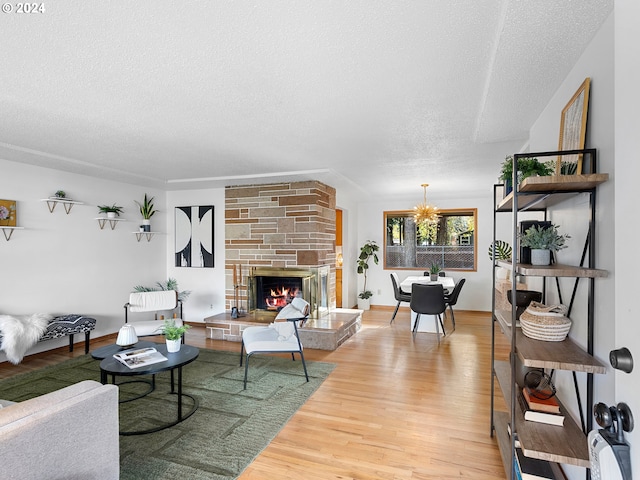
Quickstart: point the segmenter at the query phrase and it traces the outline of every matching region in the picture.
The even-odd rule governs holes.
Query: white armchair
[[[305,320],[310,310],[310,304],[301,298],[295,298],[290,304],[283,308],[276,318],[276,321],[268,326],[254,326],[245,328],[242,334],[242,340],[240,360],[240,366],[243,366],[243,358],[246,352],[244,379],[244,389],[246,389],[249,363],[249,358],[255,353],[291,353],[292,358],[295,362],[295,354],[299,352],[307,383],[309,379],[303,352],[303,347],[299,339],[297,323]]]
[[[183,323],[182,316],[182,302],[178,300],[178,293],[174,290],[164,290],[160,291],[136,292],[130,294],[129,301],[124,305],[125,313],[125,323],[134,326],[137,336],[144,336],[159,335],[163,333],[164,322],[158,319],[158,312],[164,311],[168,311],[172,313],[177,309],[179,312],[178,318],[174,318],[176,325],[180,327]],[[154,320],[136,320],[133,315],[129,323],[129,313],[142,313],[144,312],[155,312]]]

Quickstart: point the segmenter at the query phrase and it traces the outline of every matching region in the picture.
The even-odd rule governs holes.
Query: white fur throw
[[[26,315],[20,316],[0,315],[0,331],[3,335],[1,349],[5,351],[8,360],[14,364],[19,364],[22,360],[27,350],[37,343],[46,330],[48,323],[54,317],[49,314],[38,313],[30,316]]]

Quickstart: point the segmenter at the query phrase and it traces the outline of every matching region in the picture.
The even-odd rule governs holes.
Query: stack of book
[[[549,398],[543,399],[530,394],[527,388],[524,388],[518,395],[518,400],[523,411],[525,420],[543,423],[560,426],[563,426],[565,417],[561,412],[559,404],[554,395]]]
[[[514,467],[518,478],[524,480],[552,480],[556,478],[548,461],[527,457],[525,456],[520,448],[516,448],[516,456],[514,460]]]

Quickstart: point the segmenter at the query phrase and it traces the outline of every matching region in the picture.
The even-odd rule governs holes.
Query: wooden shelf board
[[[522,333],[521,329],[516,328],[516,336],[517,352],[522,361],[524,366],[600,374],[606,373],[606,368],[603,364],[568,337],[561,342],[553,342],[531,339]],[[506,336],[511,336],[511,329],[506,319],[511,319],[511,312],[503,311],[495,311],[495,317],[502,329]]]
[[[599,269],[594,269],[562,264],[555,264],[547,266],[542,266],[518,263],[516,266],[516,273],[528,276],[550,277],[595,278],[604,278],[608,277],[608,271]],[[512,262],[500,260],[496,263],[501,267],[512,269]]]
[[[590,190],[609,180],[609,174],[587,174],[585,175],[537,176],[527,177],[518,187],[518,210],[535,209],[543,209],[559,203],[565,200],[570,196]],[[500,212],[505,212],[512,211],[513,207],[513,200],[514,192],[511,192],[497,205],[496,210]]]
[[[564,426],[549,425],[525,420],[519,404],[516,405],[516,429],[523,453],[527,456],[553,462],[569,464],[589,468],[590,464],[586,436],[559,399],[561,411],[565,417]],[[494,369],[498,381],[504,394],[506,389],[511,384],[510,367],[507,362],[496,362]]]

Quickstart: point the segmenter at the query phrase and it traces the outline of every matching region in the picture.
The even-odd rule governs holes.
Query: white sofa
[[[103,385],[97,381],[87,380],[38,397],[17,403],[1,402],[0,415],[0,477],[7,480],[119,480],[119,444],[118,389],[115,385]]]

